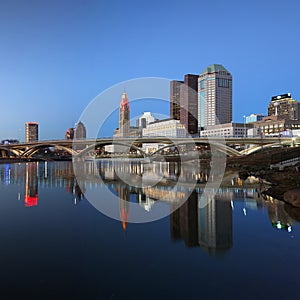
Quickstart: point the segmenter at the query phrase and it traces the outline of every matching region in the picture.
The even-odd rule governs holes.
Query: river
[[[1,299],[263,299],[296,297],[298,292],[300,263],[300,227],[284,203],[271,198],[263,198],[257,186],[245,185],[236,177],[222,184],[212,199],[205,205],[201,205],[201,196],[208,178],[206,173],[195,173],[192,165],[188,168],[180,171],[177,163],[155,163],[144,165],[140,162],[130,163],[108,161],[91,166],[88,162],[84,172],[85,178],[76,181],[71,162],[37,162],[0,165],[0,223]],[[117,196],[121,201],[117,209],[117,221],[98,211],[86,195],[100,188],[110,191],[112,197]],[[154,211],[169,211],[165,217],[147,223],[130,223],[134,205],[146,215]],[[180,195],[187,198],[178,209],[174,202]],[[127,174],[129,179],[134,182],[132,186],[120,179],[122,174]],[[95,175],[101,174],[102,181],[95,180]],[[102,202],[102,192],[97,192],[98,198]],[[157,184],[150,184],[158,176]],[[182,178],[179,186],[177,179]],[[195,182],[191,189],[190,182]],[[142,187],[136,184],[142,182]]]

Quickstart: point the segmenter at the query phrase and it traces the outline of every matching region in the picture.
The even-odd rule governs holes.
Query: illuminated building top
[[[289,98],[293,98],[291,97],[291,93],[285,93],[287,94],[276,95],[278,96],[273,96],[271,99],[271,101],[276,101]]]
[[[129,112],[130,109],[128,100],[126,92],[123,92],[120,104],[120,108],[123,112],[126,108]]]

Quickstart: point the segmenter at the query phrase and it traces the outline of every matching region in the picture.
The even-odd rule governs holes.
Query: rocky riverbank
[[[264,192],[265,194],[274,198],[288,202],[292,204],[296,202],[291,203],[289,200],[292,198],[290,196],[286,197],[286,193],[299,193],[300,184],[300,180],[298,168],[294,167],[290,167],[281,171],[268,169],[259,171],[260,172],[255,172],[255,176],[263,179],[271,183],[271,187]],[[253,172],[249,172],[250,175],[253,175]],[[300,207],[300,201],[299,204]]]
[[[300,163],[293,166],[286,167],[281,170],[277,169],[271,169],[267,161],[261,161],[256,162],[255,160],[251,162],[247,160],[243,161],[241,160],[238,162],[229,162],[228,167],[229,168],[239,172],[240,178],[244,180],[250,176],[254,176],[263,180],[270,183],[270,187],[263,192],[264,194],[272,197],[279,200],[284,201],[291,204],[296,207],[300,207]]]

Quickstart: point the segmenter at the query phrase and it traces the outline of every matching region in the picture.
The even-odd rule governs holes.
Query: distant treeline
[[[4,144],[12,144],[19,143],[19,140],[15,139],[5,139],[1,141],[2,146]]]

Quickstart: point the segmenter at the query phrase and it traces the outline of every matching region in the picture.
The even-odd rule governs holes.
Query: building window
[[[217,78],[217,81],[218,87],[222,87],[229,88],[229,79],[221,78]]]
[[[200,89],[204,89],[205,88],[205,84],[206,80],[201,80],[200,83]]]

